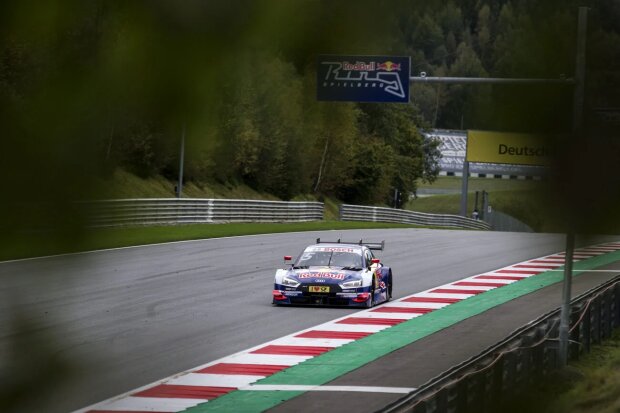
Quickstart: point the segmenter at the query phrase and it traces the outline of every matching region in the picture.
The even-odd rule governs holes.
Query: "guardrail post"
[[[473,380],[470,387],[470,392],[472,393],[471,404],[472,408],[469,409],[469,411],[477,412],[481,411],[485,411],[485,405],[487,405],[485,387],[486,389],[486,371],[481,371],[483,372],[478,372],[473,375]]]
[[[515,379],[517,367],[516,355],[512,352],[507,352],[504,357],[505,362],[504,369],[504,390],[511,390],[515,388],[516,383]]]
[[[429,413],[427,408],[427,404],[426,401],[420,401],[413,407],[412,412],[413,413]]]
[[[543,336],[544,338],[544,332],[539,327],[535,331],[534,340],[537,344],[532,348],[532,371],[535,381],[537,381],[544,376],[545,372],[544,367],[544,349],[545,343],[538,343]]]
[[[592,308],[593,320],[592,319],[593,324],[592,333],[592,342],[595,344],[600,344],[602,339],[601,332],[601,314],[600,297],[597,297],[591,301]]]
[[[526,389],[526,384],[525,380],[526,376],[526,368],[527,363],[525,355],[525,350],[521,348],[515,351],[516,360],[515,377],[515,385],[516,393],[519,394]]]
[[[522,362],[521,375],[525,377],[523,377],[523,383],[525,386],[529,386],[533,383],[535,366],[534,365],[534,350],[532,346],[535,342],[535,337],[533,332],[524,336],[522,340]]]
[[[616,328],[620,327],[620,283],[619,283],[614,286],[613,290],[614,316],[614,325],[613,323],[614,328]]]
[[[607,338],[611,337],[612,333],[612,307],[611,303],[612,299],[612,295],[610,290],[607,290],[603,295],[603,316],[602,314],[603,320],[603,337]]]
[[[501,357],[492,368],[491,383],[489,391],[491,406],[498,406],[502,403],[503,399],[504,389],[504,364],[505,360],[504,356],[499,356]],[[498,356],[495,354],[494,358]]]
[[[585,312],[582,324],[582,343],[583,349],[586,353],[590,353],[591,349],[592,331],[592,319],[591,306],[588,306]]]
[[[574,327],[573,331],[569,333],[569,338],[568,357],[571,359],[578,359],[580,354],[580,334],[582,327],[582,323],[580,322],[578,323],[580,316],[580,311],[571,313],[570,318],[570,325]]]
[[[447,394],[446,399],[447,397],[447,411],[460,412],[459,408],[460,398],[459,387],[459,383],[455,384],[451,384],[445,389]]]
[[[469,395],[468,393],[469,389],[469,379],[466,377],[461,377],[456,385],[456,411],[460,413],[463,412],[467,412],[468,407]]]
[[[435,402],[434,411],[438,413],[445,412],[449,409],[447,409],[448,406],[447,389],[444,388],[439,391],[435,396]]]

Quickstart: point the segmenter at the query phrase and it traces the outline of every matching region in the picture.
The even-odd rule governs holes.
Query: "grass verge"
[[[479,191],[486,190],[487,192],[502,191],[534,190],[544,188],[544,181],[505,179],[475,178],[471,176],[468,181],[468,191]],[[421,181],[418,182],[418,188],[423,189],[439,189],[456,190],[460,191],[462,186],[462,177],[439,177],[432,183],[425,183]]]
[[[495,211],[501,211],[525,223],[538,232],[554,232],[561,231],[562,227],[556,216],[552,215],[544,200],[544,194],[538,191],[528,190],[515,190],[513,191],[504,191],[490,192],[489,203]],[[449,195],[438,195],[411,200],[405,207],[414,211],[441,214],[459,214],[461,194],[451,194]],[[468,209],[469,213],[474,210],[475,195],[469,192],[468,199]]]
[[[16,259],[104,249],[178,241],[261,234],[326,230],[368,229],[387,228],[420,228],[414,225],[365,222],[319,221],[316,222],[288,223],[239,223],[217,224],[199,224],[172,226],[132,227],[91,229],[74,234],[39,234],[36,238],[30,234],[15,238],[9,245],[3,245],[0,251],[0,261]]]
[[[611,339],[604,341],[602,345],[593,347],[592,352],[580,360],[572,362],[571,366],[582,374],[582,379],[575,381],[573,386],[566,392],[553,401],[550,406],[550,412],[608,413],[620,411],[620,330],[617,329]]]
[[[591,353],[583,356],[578,360],[571,361],[568,368],[534,385],[518,398],[507,403],[498,410],[508,413],[528,411],[532,413],[616,413],[620,411],[620,329],[617,329],[610,339],[604,341],[601,345],[593,346]]]

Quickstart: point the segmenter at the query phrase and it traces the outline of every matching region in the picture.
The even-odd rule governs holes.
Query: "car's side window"
[[[366,266],[368,267],[372,265],[372,261],[373,257],[372,253],[370,250],[366,250],[365,252],[365,256]]]

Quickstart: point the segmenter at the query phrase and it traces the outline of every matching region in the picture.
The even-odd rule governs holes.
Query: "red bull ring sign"
[[[387,102],[409,103],[409,93],[410,57],[382,56],[349,56],[321,55],[318,58],[317,75],[317,99],[321,101]]]

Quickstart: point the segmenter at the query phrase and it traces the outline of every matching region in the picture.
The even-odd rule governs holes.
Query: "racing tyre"
[[[371,285],[370,293],[370,297],[367,304],[367,308],[371,308],[373,307],[375,303],[374,298],[374,294],[376,289],[374,284],[374,278],[373,281]]]
[[[375,300],[375,291],[376,293],[378,287],[377,282],[376,276],[373,275],[372,280],[371,286],[371,290],[370,292],[371,296],[369,302],[368,308],[374,307],[376,303]]]

